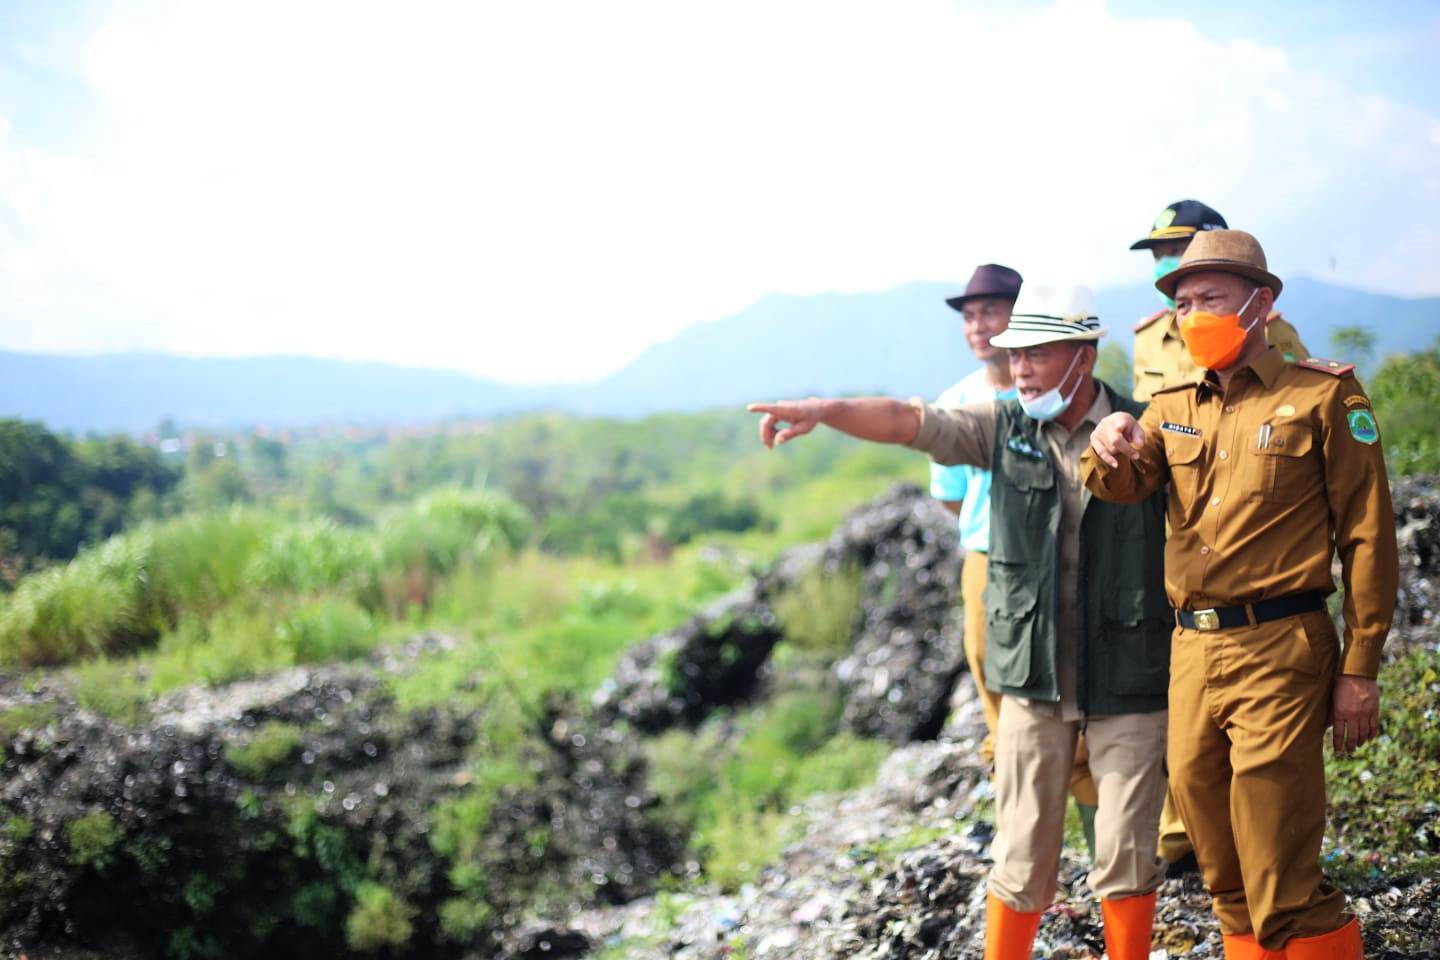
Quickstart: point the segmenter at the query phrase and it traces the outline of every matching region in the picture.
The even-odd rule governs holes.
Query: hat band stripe
[[[1028,318],[1017,320],[1013,319],[1010,328],[1020,330],[1029,330],[1041,332],[1071,333],[1092,331],[1098,328],[1098,323],[1086,322],[1070,322]]]

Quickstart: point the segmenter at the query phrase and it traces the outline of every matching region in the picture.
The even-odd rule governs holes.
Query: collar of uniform
[[[1271,388],[1286,365],[1286,361],[1278,348],[1271,346],[1248,365],[1267,389]]]
[[[1113,411],[1109,396],[1108,390],[1102,381],[1096,379],[1097,395],[1089,410],[1082,419],[1082,423],[1088,422],[1093,425],[1098,425],[1099,421]]]
[[[1286,364],[1282,354],[1275,346],[1271,346],[1247,366],[1267,389],[1271,388]],[[1220,392],[1218,375],[1212,370],[1205,370],[1202,376],[1196,383],[1197,388],[1208,388],[1216,393]]]

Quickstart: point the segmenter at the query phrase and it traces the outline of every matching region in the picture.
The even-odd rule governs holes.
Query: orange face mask
[[[1259,316],[1245,327],[1241,328],[1241,317],[1258,291],[1258,286],[1236,314],[1219,315],[1202,311],[1192,311],[1180,322],[1180,333],[1192,358],[1198,366],[1211,370],[1222,370],[1234,364],[1240,355],[1249,332],[1259,321]]]

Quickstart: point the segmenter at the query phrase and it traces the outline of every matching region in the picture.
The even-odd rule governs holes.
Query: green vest
[[[1058,702],[1056,615],[1062,480],[1036,421],[1025,415],[1017,400],[998,403],[992,466],[988,579],[985,594],[987,621],[985,681],[991,691],[1040,701]],[[1157,711],[1166,708],[1171,633],[1175,621],[1164,590],[1165,495],[1163,490],[1138,504],[1121,505],[1090,496],[1081,522],[1075,659],[1079,707],[1085,714],[1102,715]],[[1114,410],[1129,412],[1138,419],[1145,406],[1123,399],[1104,383]]]

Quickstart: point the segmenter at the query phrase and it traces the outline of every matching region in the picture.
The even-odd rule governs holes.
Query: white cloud
[[[981,259],[1013,263],[1028,276],[1106,284],[1142,278],[1148,265],[1125,248],[1165,201],[1197,195],[1261,237],[1278,269],[1322,271],[1334,255],[1343,281],[1404,291],[1440,293],[1434,224],[1440,211],[1440,120],[1292,68],[1283,50],[1254,41],[1216,44],[1185,20],[1120,21],[1095,2],[1063,2],[1030,16],[980,11],[940,2],[560,2],[183,4],[118,8],[99,24],[78,58],[105,124],[84,156],[57,156],[0,131],[0,344],[27,349],[159,348],[181,352],[308,352],[457,367],[513,380],[595,377],[687,324],[721,315],[767,292],[878,288],[919,278],[961,278]]]

